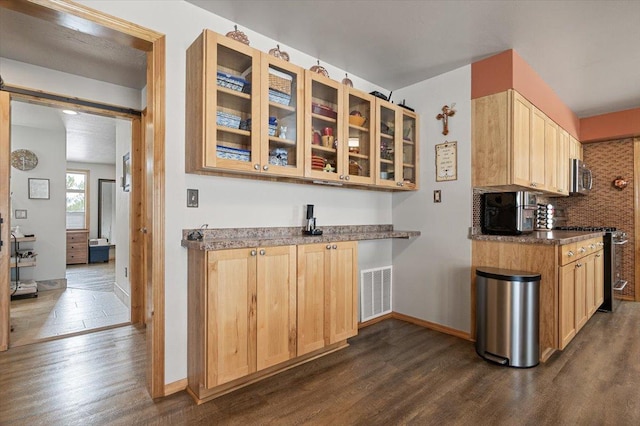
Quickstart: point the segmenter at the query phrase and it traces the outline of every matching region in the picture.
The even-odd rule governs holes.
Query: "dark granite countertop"
[[[507,242],[513,242],[527,244],[565,245],[593,238],[601,237],[606,233],[602,232],[569,231],[551,230],[549,231],[535,231],[529,234],[525,234],[517,236],[488,235],[477,233],[472,233],[471,238],[473,240]]]
[[[351,226],[329,226],[321,227],[323,234],[311,236],[303,235],[303,227],[229,228],[207,229],[200,230],[196,229],[186,229],[182,231],[182,238],[181,245],[186,248],[200,250],[214,250],[268,246],[296,245],[303,244],[324,243],[344,241],[356,241],[395,238],[408,238],[420,236],[420,231],[402,231],[394,230],[392,225],[353,225]],[[189,240],[189,235],[197,231],[202,232],[202,240]]]

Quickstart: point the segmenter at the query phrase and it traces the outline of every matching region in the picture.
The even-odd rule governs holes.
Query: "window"
[[[88,229],[89,226],[88,221],[88,176],[89,172],[81,170],[67,170],[66,177],[66,229]]]

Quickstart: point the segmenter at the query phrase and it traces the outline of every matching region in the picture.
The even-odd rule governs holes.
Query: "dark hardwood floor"
[[[426,425],[534,425],[632,425],[640,423],[640,303],[624,302],[615,314],[597,313],[564,351],[553,356],[549,362],[530,369],[513,369],[493,365],[476,356],[473,343],[396,320],[388,320],[361,330],[350,347],[199,406],[184,391],[152,402],[145,389],[145,355],[144,330],[128,327],[16,348],[0,354],[0,424],[48,425],[145,424],[227,424],[250,425],[258,424],[385,425],[407,424]]]

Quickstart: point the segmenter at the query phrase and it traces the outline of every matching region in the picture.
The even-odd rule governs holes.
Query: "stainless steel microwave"
[[[579,159],[571,159],[571,187],[570,194],[574,194],[587,195],[592,188],[593,184],[593,178],[591,170]]]

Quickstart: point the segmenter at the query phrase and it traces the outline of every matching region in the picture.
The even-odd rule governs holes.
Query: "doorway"
[[[132,311],[137,309],[138,315],[132,321],[145,324],[147,340],[147,382],[150,395],[155,398],[165,395],[164,373],[164,193],[165,95],[165,35],[131,23],[122,19],[102,13],[82,5],[49,0],[32,1],[27,0],[20,2],[1,2],[0,8],[5,8],[84,34],[127,45],[144,52],[146,56],[146,108],[143,112],[143,122],[134,123],[133,135],[140,135],[141,139],[132,151],[132,192],[138,194],[132,204],[137,211],[137,215],[132,215],[130,228],[142,231],[131,236],[131,244],[138,270],[131,270],[131,280],[137,280],[143,283],[143,292],[132,297]],[[0,169],[0,221],[9,216],[8,162],[9,152],[9,92],[0,91],[0,160],[4,163]],[[0,351],[8,350],[9,341],[9,291],[0,291]],[[9,257],[0,250],[0,271],[9,271]],[[0,289],[8,290],[9,273],[0,275]],[[8,241],[9,233],[6,226],[0,226],[0,240]]]
[[[115,178],[122,174],[123,163],[117,159],[130,155],[132,136],[131,120],[76,111],[44,104],[35,104],[13,99],[11,103],[11,144],[12,160],[15,153],[29,152],[35,164],[11,164],[10,215],[12,232],[18,228],[21,235],[32,235],[29,241],[20,245],[27,248],[30,257],[11,263],[11,347],[130,324],[131,286],[128,276],[130,191],[116,192]],[[48,183],[50,196],[44,199],[32,199],[28,183],[37,178]],[[30,294],[29,284],[34,286]]]

